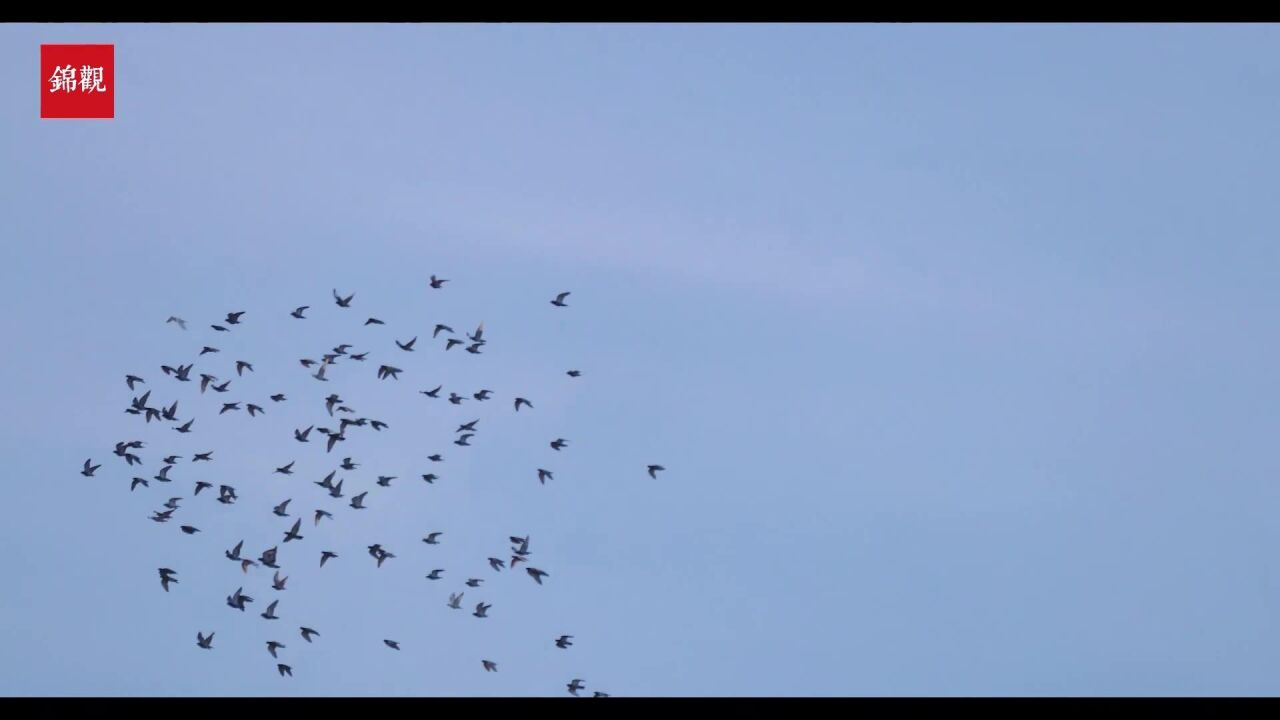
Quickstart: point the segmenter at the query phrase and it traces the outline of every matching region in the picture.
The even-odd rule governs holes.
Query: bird
[[[456,394],[451,392],[450,396],[448,399],[451,404],[460,405],[465,398]]]
[[[442,388],[442,384],[430,391],[421,390],[420,393],[429,397],[433,398],[437,398],[439,393]]]
[[[554,479],[552,472],[544,469],[538,469],[538,478],[541,484],[545,484],[545,479]]]
[[[557,295],[555,299],[551,301],[551,305],[552,304],[559,307],[567,307],[567,303],[563,301],[572,293],[568,292],[562,292]]]
[[[394,476],[378,476],[376,483],[380,486],[385,487],[390,487],[390,481],[397,478]]]
[[[373,324],[380,325],[386,324],[384,322],[374,317],[369,317],[364,324],[366,326]]]
[[[378,379],[385,379],[389,377],[398,381],[398,373],[402,372],[401,369],[386,365],[381,365],[378,371]]]
[[[294,434],[295,440],[302,442],[309,442],[308,437],[309,433],[315,426],[310,426],[304,430],[298,431],[300,430],[295,429]]]
[[[278,569],[276,562],[278,551],[277,547],[273,547],[263,552],[258,561],[267,568]]]
[[[300,631],[303,638],[308,642],[312,642],[311,636],[321,636],[316,630],[310,628],[304,627],[300,627]]]
[[[215,348],[208,346],[204,346],[199,355],[202,356],[205,354],[221,352],[218,348]]]
[[[170,455],[163,458],[162,462],[168,465],[173,465],[177,463],[183,456]]]
[[[290,313],[294,318],[301,319],[305,319],[304,313],[310,306],[300,306]]]
[[[556,647],[563,649],[570,647],[574,643],[570,642],[573,636],[567,635],[561,635],[555,642]]]
[[[430,284],[431,288],[436,289],[440,289],[444,283],[448,282],[448,279],[438,278],[434,275],[431,275],[430,280]]]
[[[197,643],[200,648],[207,649],[212,649],[212,643],[214,635],[212,632],[207,636],[203,635],[202,631],[197,633]]]
[[[555,450],[559,451],[566,446],[568,441],[562,438],[560,438],[550,443],[550,447]]]
[[[154,512],[150,519],[159,523],[167,522],[171,517],[174,511],[171,509],[164,512]]]
[[[134,477],[131,482],[130,489],[132,492],[139,484],[145,487],[149,487],[149,483],[146,479],[138,477]]]
[[[351,497],[350,506],[355,509],[366,509],[363,505],[363,500],[367,493],[367,491]]]
[[[286,584],[289,576],[281,576],[278,570],[273,574],[273,590],[282,591],[286,589]]]
[[[483,389],[473,394],[474,399],[478,401],[483,401],[488,400],[491,394],[491,390]]]
[[[475,617],[482,618],[488,617],[487,612],[491,605],[482,602],[477,604],[475,612],[473,614]]]
[[[159,568],[160,582],[165,592],[169,592],[169,584],[180,582],[173,576],[177,574],[174,570],[167,568]]]
[[[284,541],[286,543],[292,540],[304,539],[299,533],[301,520],[299,519],[295,521],[295,522],[291,530],[286,533],[285,532]]]
[[[322,551],[321,555],[320,564],[322,568],[329,559],[339,557],[336,553],[329,551]]]
[[[656,479],[656,473],[659,471],[663,471],[666,469],[661,465],[649,465],[647,469],[649,474],[651,478]]]
[[[346,298],[342,298],[334,288],[333,295],[336,303],[339,307],[346,308],[350,307],[350,303],[354,297],[354,293]]]
[[[359,465],[353,462],[351,457],[345,457],[342,464],[341,464],[340,468],[344,470],[352,470],[356,469]]]
[[[473,354],[482,354],[480,350],[481,344],[477,343],[469,346],[466,349],[467,352]]]
[[[290,666],[286,664],[280,663],[277,666],[278,671],[281,676],[287,675],[292,677],[292,670]]]
[[[195,454],[193,457],[193,462],[204,461],[208,462],[211,461],[211,457],[213,450],[208,452]]]
[[[468,440],[469,438],[474,437],[474,433],[467,433],[464,434],[454,441],[454,444],[459,446],[470,447]]]
[[[598,691],[594,691],[592,697],[595,698],[609,697],[610,696],[606,693]]]
[[[400,650],[400,647],[397,641],[390,640],[388,639],[384,639],[383,642],[389,647],[396,650]]]
[[[488,660],[482,660],[482,664],[485,670],[491,672],[497,671],[497,664]]]
[[[526,399],[521,397],[517,397],[514,402],[514,407],[517,412],[522,404],[532,409],[533,405]]]
[[[175,431],[182,433],[187,433],[191,432],[191,428],[194,422],[194,418],[189,420],[184,424],[178,427],[174,428]]]
[[[186,534],[194,534],[200,532],[199,529],[189,525],[184,525],[179,528]]]
[[[404,343],[399,341],[395,341],[397,346],[401,349],[407,351],[413,351],[413,346],[416,342],[417,338],[416,336],[408,342]]]
[[[241,377],[243,370],[247,369],[251,372],[255,371],[253,367],[249,362],[237,360],[236,363],[236,367],[237,375]]]
[[[263,408],[255,404],[250,403],[245,406],[249,415],[252,417],[256,416],[256,414],[263,414],[264,412]]]
[[[573,377],[575,378],[580,376],[581,372],[577,370],[570,370],[566,373],[569,377]]]
[[[450,350],[453,346],[465,344],[462,340],[459,340],[455,338],[449,338],[446,342],[445,351]]]
[[[269,652],[273,658],[278,657],[276,653],[277,649],[283,649],[287,647],[283,644],[276,641],[268,641],[266,644]]]
[[[231,382],[232,381],[228,380],[220,384],[215,384],[211,385],[212,389],[216,392],[220,393],[227,392]]]
[[[268,606],[265,612],[261,613],[261,617],[268,620],[279,619],[274,613],[279,600],[273,600]]]
[[[287,499],[274,507],[273,514],[282,517],[288,517],[287,508],[288,505],[291,501],[291,499]]]
[[[239,312],[233,312],[226,315],[225,321],[229,324],[239,324],[241,316],[245,314],[244,310]]]
[[[292,461],[284,466],[279,467],[275,469],[274,473],[288,475],[292,474],[292,467],[296,461]]]
[[[126,382],[128,386],[131,391],[135,389],[135,383],[145,383],[145,380],[143,378],[130,374],[126,375]]]
[[[442,569],[435,569],[425,577],[430,580],[436,580],[441,579],[441,574],[445,571]]]
[[[237,543],[233,549],[228,551],[224,551],[224,553],[228,559],[235,561],[241,560],[240,554],[244,541],[242,540]]]
[[[449,600],[447,606],[454,609],[461,609],[461,601],[464,593],[450,593]]]
[[[550,576],[549,574],[539,569],[530,567],[531,568],[526,568],[526,572],[540,585],[542,584],[542,577]]]
[[[101,467],[101,464],[95,465],[91,464],[91,459],[87,459],[84,463],[81,473],[83,476],[92,477],[97,469]]]
[[[443,462],[443,457],[438,454],[433,454],[426,459],[435,462]]]
[[[274,394],[269,397],[274,402],[281,402],[286,400],[286,396],[281,393],[279,394]]]
[[[464,583],[469,587],[478,587],[483,581],[480,579],[470,578]]]
[[[427,537],[423,538],[423,542],[427,544],[439,544],[437,538],[444,533],[438,531],[436,532],[431,532]]]
[[[584,688],[583,681],[576,678],[566,685],[571,695],[578,696],[578,691]]]
[[[433,484],[434,480],[438,479],[437,475],[428,473],[430,474],[423,474],[422,479],[429,484]]]
[[[316,509],[314,517],[314,525],[318,525],[321,518],[324,517],[332,518],[332,514],[322,509]]]
[[[476,426],[480,419],[477,419],[459,426],[455,432],[461,433],[462,432],[468,432],[476,430]]]
[[[210,327],[214,330],[220,332],[230,332],[229,329],[221,325],[216,324],[212,324]]]
[[[325,398],[326,404],[326,409],[329,415],[333,416],[333,408],[337,405],[343,402],[338,394],[334,393]]]
[[[368,354],[367,350],[366,352],[355,354],[349,355],[349,359],[356,361],[364,361]]]
[[[443,324],[436,324],[434,328],[432,338],[436,338],[441,331],[445,331],[450,333],[454,333],[453,329],[447,325]]]
[[[171,323],[176,323],[183,330],[187,329],[186,325],[186,321],[176,316],[171,316],[166,320],[166,324]]]
[[[501,559],[489,557],[488,561],[491,567],[496,571],[500,572],[503,567],[505,567],[504,561],[501,560]]]
[[[204,489],[212,487],[212,483],[210,483],[203,481],[197,481],[195,487],[194,495],[197,495]]]
[[[222,408],[219,413],[220,415],[232,410],[240,410],[239,402],[232,402],[230,403],[224,403]]]
[[[178,509],[178,502],[183,498],[176,497],[168,499],[164,506],[170,509]]]
[[[232,595],[227,597],[227,604],[232,608],[241,610],[243,612],[245,609],[245,604],[253,601],[253,598],[242,594],[243,587],[241,587]]]

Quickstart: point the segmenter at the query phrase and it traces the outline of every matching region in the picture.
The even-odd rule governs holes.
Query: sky
[[[1277,460],[1280,264],[1274,196],[1280,155],[1280,29],[1271,25],[0,25],[0,216],[3,220],[5,496],[0,512],[0,695],[564,695],[571,678],[615,696],[1104,695],[1273,695],[1280,692],[1280,583]],[[114,43],[117,111],[113,121],[39,119],[40,43]],[[291,440],[291,429],[327,422],[322,399],[331,390],[388,430],[355,432],[332,453]],[[270,508],[288,497],[305,539],[280,547],[289,589],[275,593],[262,567],[244,574],[221,554],[241,538],[254,558],[288,529]],[[128,372],[196,423],[188,436],[126,414]],[[146,477],[166,454],[182,455],[171,484],[128,491],[132,471],[110,449],[141,438]],[[526,532],[546,584],[484,564]],[[371,353],[365,365],[341,361],[322,385],[297,364],[342,342]],[[484,354],[446,353],[429,336],[435,323],[486,331]],[[164,377],[159,365],[190,362],[233,383],[225,397]],[[362,513],[311,485],[350,454],[347,495],[371,489]],[[197,479],[235,485],[243,499],[229,508],[190,493]],[[440,384],[464,394],[491,388],[494,400],[453,406],[416,393]],[[444,606],[457,589],[494,606],[484,621]],[[279,677],[263,643],[279,639],[294,677]],[[264,404],[266,415],[216,414],[220,401]],[[456,425],[480,418],[471,449],[450,445]],[[170,524],[146,520],[171,495],[185,498]],[[239,585],[257,601],[242,615],[223,601]],[[397,555],[379,570],[363,548],[377,541]],[[230,311],[247,312],[231,334],[208,329]],[[373,377],[379,359],[405,369],[397,382]],[[180,584],[162,592],[156,568],[175,568]],[[356,294],[349,310],[334,306],[331,290]],[[217,633],[213,651],[196,648],[196,632]],[[103,464],[93,479],[78,474],[86,457]],[[277,596],[281,621],[256,617]],[[319,549],[340,553],[322,571]],[[336,517],[312,526],[316,506]],[[412,355],[393,346],[418,335]],[[307,646],[296,627],[321,631]],[[238,358],[256,371],[233,377]]]

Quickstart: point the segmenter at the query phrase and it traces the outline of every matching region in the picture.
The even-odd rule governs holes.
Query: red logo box
[[[40,98],[41,118],[78,118],[95,119],[114,118],[114,44],[42,44],[40,50]]]

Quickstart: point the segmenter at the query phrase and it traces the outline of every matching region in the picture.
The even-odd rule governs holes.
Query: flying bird
[[[287,499],[274,508],[273,513],[278,516],[283,517],[288,517],[287,508],[288,505],[291,501],[291,499]]]
[[[482,664],[485,670],[491,672],[497,671],[497,664],[488,660],[482,660]]]
[[[430,533],[427,537],[423,538],[423,542],[427,544],[439,544],[438,539],[436,539],[444,533],[438,531]]]
[[[663,471],[666,469],[661,465],[649,465],[647,469],[649,474],[651,478],[656,479],[656,473],[659,471]]]
[[[443,386],[441,385],[430,391],[421,390],[420,393],[429,397],[433,398],[437,398],[439,393]]]
[[[237,375],[242,377],[242,372],[246,369],[253,373],[254,369],[251,363],[245,361],[241,361],[237,360],[236,363],[236,367]]]
[[[281,676],[287,675],[292,677],[292,670],[290,666],[286,664],[280,663],[277,666],[278,671]]]
[[[191,432],[191,428],[194,422],[194,418],[189,420],[184,424],[180,426],[172,429],[178,432],[183,433],[187,433]]]
[[[130,390],[134,390],[135,383],[145,383],[145,381],[140,377],[129,374],[130,375],[126,375],[126,382]]]
[[[285,591],[288,576],[281,576],[278,570],[273,574],[273,589],[277,591]]]
[[[477,604],[475,612],[473,614],[475,617],[482,618],[488,617],[487,612],[491,605],[482,602]]]
[[[83,476],[92,477],[97,469],[101,467],[101,465],[91,465],[91,459],[87,459],[84,463],[81,473]]]
[[[395,341],[397,346],[401,349],[407,351],[413,351],[413,347],[416,342],[417,338],[416,336],[408,342],[404,343],[399,341]]]
[[[244,310],[239,312],[233,312],[226,315],[225,321],[229,324],[239,324],[241,315],[245,314]]]
[[[562,438],[560,438],[550,443],[550,447],[555,450],[559,451],[566,446],[568,441]]]
[[[491,567],[496,571],[500,571],[505,565],[501,559],[490,557],[488,561]]]
[[[294,310],[291,314],[294,318],[301,319],[305,319],[304,313],[310,306],[300,306]]]
[[[175,576],[177,574],[174,570],[167,568],[160,568],[158,569],[161,584],[165,592],[169,592],[169,584],[179,582]]]
[[[384,322],[374,317],[370,317],[364,324],[366,326],[373,324],[380,325],[384,325]]]
[[[549,576],[549,574],[536,568],[528,567],[526,571],[539,585],[543,584],[541,578]]]
[[[166,324],[171,323],[176,323],[183,330],[187,329],[186,325],[186,321],[176,316],[171,316],[166,320]]]
[[[390,640],[388,639],[384,639],[384,643],[389,647],[396,650],[400,650],[400,647],[397,641]]]
[[[545,479],[554,479],[552,472],[541,468],[537,470],[538,474],[538,478],[541,484],[545,484]]]
[[[319,522],[322,517],[327,517],[332,519],[331,513],[321,509],[316,509],[314,517],[314,525],[318,525]]]
[[[322,551],[321,555],[320,564],[322,568],[329,559],[339,557],[336,553],[329,551]]]
[[[304,430],[300,431],[295,429],[294,433],[295,439],[300,442],[308,442],[308,436],[310,432],[314,426],[310,426]]]
[[[445,349],[446,351],[450,350],[453,346],[465,344],[464,341],[454,338],[450,338],[446,340],[446,345]]]
[[[425,577],[430,580],[438,580],[442,578],[441,574],[445,571],[442,569],[435,569]]]
[[[532,409],[533,405],[526,398],[517,397],[514,402],[514,407],[517,412],[522,404]]]
[[[233,595],[226,597],[227,604],[234,609],[245,610],[245,604],[253,601],[253,598],[242,594],[243,587],[237,589]]]
[[[296,461],[292,461],[284,466],[276,468],[274,472],[280,474],[288,475],[292,474],[292,467]]]
[[[344,298],[339,295],[334,288],[333,295],[336,303],[339,307],[346,308],[350,307],[350,303],[354,297],[354,293],[351,295]]]
[[[218,415],[220,415],[232,410],[240,410],[239,402],[232,402],[230,403],[224,403]]]
[[[470,447],[468,440],[469,438],[474,437],[474,433],[467,433],[464,434],[454,441],[454,444],[459,446]]]
[[[491,392],[490,390],[483,389],[473,394],[474,399],[478,401],[484,401],[490,398]]]
[[[220,352],[220,350],[209,346],[204,346],[199,355],[202,356],[205,354],[216,353]]]
[[[251,403],[246,406],[248,413],[252,418],[257,414],[263,414],[264,412],[263,408],[257,405]]]
[[[308,642],[312,642],[311,637],[320,635],[316,630],[305,627],[300,627],[300,631],[303,638]]]
[[[277,649],[283,649],[287,647],[285,645],[276,641],[268,641],[266,644],[269,652],[273,658],[278,657],[276,653]]]
[[[448,279],[438,278],[434,275],[431,275],[430,282],[431,288],[436,289],[440,289],[444,283],[448,282]]]
[[[555,299],[551,301],[551,305],[552,304],[559,307],[567,307],[567,303],[563,301],[572,293],[568,292],[562,292],[557,295]]]
[[[210,327],[214,330],[220,332],[229,332],[229,329],[221,325],[216,324],[212,324]]]
[[[438,454],[433,454],[426,459],[435,462],[443,462],[443,457]]]
[[[390,481],[396,479],[395,476],[378,476],[376,484],[383,487],[390,487]]]
[[[580,376],[581,372],[577,370],[569,370],[566,374],[571,377],[575,378]]]
[[[436,324],[432,336],[434,340],[442,330],[450,333],[454,333],[453,329],[447,325],[441,324]]]
[[[566,685],[571,695],[578,696],[578,691],[585,687],[582,680],[576,678]]]
[[[268,606],[265,612],[261,613],[261,617],[268,620],[279,619],[274,613],[279,600],[273,600]]]
[[[574,643],[570,642],[573,636],[567,635],[561,635],[555,642],[556,647],[563,649],[570,647]]]
[[[464,593],[450,593],[447,606],[454,609],[461,609],[461,601]]]
[[[213,451],[203,453],[195,454],[193,457],[193,462],[204,461],[211,461],[211,456]]]
[[[284,535],[284,542],[286,543],[292,540],[299,540],[304,538],[299,533],[301,520],[297,519],[291,529]]]
[[[350,506],[355,509],[366,509],[363,505],[364,497],[367,495],[367,491],[351,497]]]
[[[286,396],[283,394],[275,394],[270,396],[270,399],[274,402],[281,402],[286,400]]]
[[[197,643],[200,648],[207,649],[212,649],[212,643],[214,635],[212,632],[207,636],[203,635],[202,631],[197,633]]]
[[[199,529],[189,525],[184,525],[179,528],[186,534],[194,534],[200,532]]]
[[[461,433],[462,432],[470,432],[476,430],[476,426],[479,421],[479,419],[467,423],[459,426],[455,432]]]
[[[480,579],[470,578],[464,583],[469,587],[478,587],[483,581]]]

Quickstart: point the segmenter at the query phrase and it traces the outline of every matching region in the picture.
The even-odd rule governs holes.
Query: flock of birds
[[[322,421],[337,428],[312,426],[293,430],[293,442],[310,444],[312,431],[323,434],[326,456],[355,429],[382,432],[389,424],[359,415],[337,392],[324,395]],[[275,593],[285,590],[288,576],[282,574],[281,545],[304,541],[302,518],[297,516],[282,534],[281,541],[254,557],[245,554],[243,539],[222,553],[245,573],[258,566],[273,570],[270,587]],[[196,363],[221,351],[205,344],[193,362],[159,368],[174,383],[199,383],[199,394],[229,392],[233,379],[220,377],[216,367],[196,369]],[[193,433],[196,417],[178,415],[179,400],[166,405],[151,402],[151,388],[133,398],[125,412],[162,427],[167,422],[178,434]],[[510,535],[510,558],[488,557],[486,562],[492,572],[511,570],[524,563],[527,576],[540,586],[551,574],[531,564],[530,537]],[[340,344],[316,360],[305,358],[298,361],[317,382],[328,382],[331,367],[366,361],[370,352],[351,353],[351,344]],[[468,353],[480,354],[486,343],[483,323],[463,341],[446,323],[435,324],[431,336],[434,342],[444,333],[443,351],[462,345]],[[337,473],[354,471],[361,465],[347,457],[315,484],[333,500],[345,499],[343,479]],[[136,475],[131,478],[130,491],[176,480],[169,475],[185,458],[172,454],[163,456],[158,472],[150,477]],[[144,465],[140,452],[148,446],[141,440],[116,442],[114,452],[130,469]],[[276,639],[263,640],[280,676],[292,677],[293,667],[282,659],[280,651],[290,652],[288,645]],[[149,517],[156,523],[169,523],[181,508],[184,497],[171,497]],[[241,401],[222,403],[217,415],[242,411],[253,417],[266,412],[261,404]],[[226,597],[227,607],[244,613],[250,604],[259,602],[240,587]],[[479,419],[458,425],[454,444],[465,448],[478,432]],[[209,327],[223,334],[242,324],[246,311],[235,311]],[[397,556],[379,542],[365,548],[378,568]],[[158,568],[161,589],[165,592],[180,583],[179,572],[169,567]],[[224,505],[234,505],[239,499],[235,486],[219,483],[215,500]],[[398,380],[402,369],[381,360],[376,372],[378,380]],[[346,506],[352,511],[364,510],[369,489],[350,496]],[[216,632],[197,631],[197,648],[213,650]],[[455,610],[464,609],[465,588],[450,593],[446,607]],[[259,616],[268,621],[278,620],[279,599],[272,599]],[[406,341],[394,340],[398,350],[388,350],[388,354],[416,351],[417,335]],[[344,296],[333,290],[333,300],[338,309],[351,309],[355,294]],[[142,376],[128,374],[124,380],[132,393],[142,385],[152,388]],[[255,370],[250,362],[237,359],[232,367],[237,378]],[[513,412],[535,409],[531,400],[517,396],[512,399]],[[307,644],[322,636],[316,629],[300,625],[298,632]],[[291,497],[271,508],[274,516],[289,518]],[[471,616],[486,619],[491,603],[475,602]],[[568,692],[576,697],[587,687],[579,677],[566,684]],[[195,482],[191,501],[207,489],[212,493],[214,483],[201,480]],[[330,510],[314,509],[313,527],[323,520],[336,521]],[[564,650],[573,646],[574,635],[554,637],[554,647]],[[342,555],[329,549],[319,549],[319,567]],[[214,462],[214,450],[192,454],[190,462]],[[80,474],[92,478],[101,465],[86,459]],[[493,397],[491,390],[483,389],[470,395],[470,399],[481,403]],[[289,313],[296,320],[307,320],[310,307],[303,305]],[[432,532],[421,540],[428,545],[439,545],[444,532]],[[565,309],[570,292],[559,293],[550,304]],[[427,398],[439,399],[444,386],[418,391]],[[498,672],[498,663],[486,658],[480,661],[484,672]],[[567,447],[569,440],[557,437],[549,446],[558,453]],[[551,470],[537,468],[539,484],[555,478]],[[448,280],[431,275],[429,287],[439,291]],[[295,461],[274,469],[274,474],[292,475]],[[172,315],[165,321],[187,331],[187,321]],[[464,583],[467,589],[479,588],[484,579],[470,576]],[[395,476],[378,475],[375,485],[388,488]],[[645,468],[651,479],[666,468],[652,463]],[[425,578],[434,581],[443,579],[444,569],[433,569]],[[451,392],[446,400],[459,406],[467,397]],[[180,525],[180,531],[191,536],[201,531],[193,525]],[[270,396],[271,403],[283,403],[289,399],[281,392]],[[384,638],[383,643],[392,650],[400,650],[399,641]],[[422,481],[432,484],[439,476],[430,472],[421,474]],[[363,326],[386,324],[369,316]],[[432,464],[444,461],[440,454],[426,457]],[[582,374],[576,369],[565,373],[575,379]],[[606,692],[593,691],[592,697],[608,697]]]

